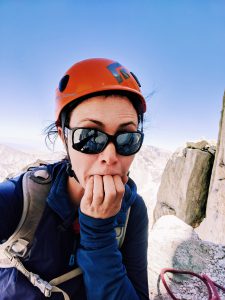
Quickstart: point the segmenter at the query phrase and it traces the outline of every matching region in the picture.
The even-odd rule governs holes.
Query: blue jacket
[[[85,215],[72,205],[69,199],[66,188],[67,177],[65,161],[47,166],[49,171],[53,178],[50,192],[46,200],[46,207],[35,234],[32,246],[23,261],[24,265],[28,270],[40,275],[41,278],[47,281],[66,273],[78,266],[82,269],[83,274],[58,286],[67,293],[72,300],[82,300],[86,299],[97,300],[128,300],[149,299],[147,277],[147,254],[148,220],[146,207],[141,197],[137,195],[135,183],[130,179],[126,185],[121,210],[116,216],[106,219],[96,219]],[[0,184],[0,242],[6,240],[14,231],[21,217],[23,205],[22,186],[22,175]],[[0,269],[0,300],[33,300],[46,299],[42,293],[35,287],[18,271],[14,268]],[[118,249],[114,228],[124,223],[126,212],[129,206],[132,206],[124,242],[122,248]],[[80,234],[74,231],[73,224],[77,214],[79,214]],[[53,293],[50,299],[63,299],[62,293]]]

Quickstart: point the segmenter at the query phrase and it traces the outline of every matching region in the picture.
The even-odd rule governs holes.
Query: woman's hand
[[[89,178],[86,185],[85,191],[80,203],[80,209],[82,213],[91,217],[103,219],[111,217],[117,214],[120,210],[123,196],[125,191],[125,187],[124,185],[127,181],[127,176],[122,177],[122,178],[118,175],[103,175],[105,176],[98,175],[94,175]]]

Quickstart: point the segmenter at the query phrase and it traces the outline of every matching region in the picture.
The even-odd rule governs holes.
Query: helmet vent
[[[63,92],[67,86],[69,79],[69,75],[65,75],[60,81],[59,83],[59,87],[58,87],[60,92]]]

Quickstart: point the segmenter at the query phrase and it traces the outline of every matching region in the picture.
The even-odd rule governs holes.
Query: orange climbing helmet
[[[126,69],[126,68],[117,62],[109,59],[101,58],[94,58],[81,61],[73,65],[65,74],[61,80],[56,91],[56,121],[59,121],[60,114],[67,105],[72,102],[82,98],[106,91],[119,91],[136,96],[134,101],[141,101],[139,106],[143,114],[146,110],[146,102],[140,90],[140,83],[134,74]]]

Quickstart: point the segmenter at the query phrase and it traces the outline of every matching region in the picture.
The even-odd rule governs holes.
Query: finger
[[[123,175],[125,176],[121,176],[123,177],[121,178],[124,185],[128,182],[129,178],[128,175]]]
[[[104,178],[103,179],[104,191],[105,195],[103,204],[106,209],[110,209],[114,207],[115,205],[116,194],[116,190],[113,178],[111,175],[106,175],[102,177]]]
[[[101,205],[104,200],[104,195],[103,180],[102,176],[98,175],[94,175],[94,182],[93,193],[93,197],[92,206],[97,206]]]
[[[81,200],[80,207],[87,207],[91,205],[93,198],[93,193],[94,179],[92,175],[88,180],[85,188],[84,194]]]
[[[113,178],[114,177],[110,175],[107,175],[103,176],[103,183],[104,187],[102,188],[104,188],[105,198],[115,199],[116,195],[116,191],[114,182]]]
[[[125,187],[122,179],[119,175],[115,175],[114,177],[113,175],[114,185],[115,183],[116,195],[116,201],[121,201],[123,197],[125,191]]]

